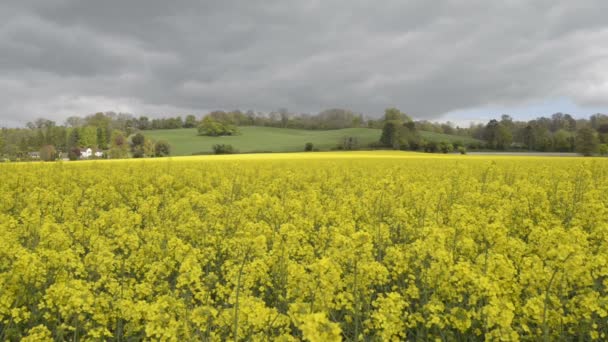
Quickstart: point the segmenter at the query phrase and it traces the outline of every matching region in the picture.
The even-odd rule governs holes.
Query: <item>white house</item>
[[[87,148],[86,150],[82,150],[81,153],[81,158],[86,159],[91,158],[89,157],[93,156],[93,152],[91,148]]]
[[[102,158],[104,154],[102,151],[97,151],[94,153],[95,157],[100,158]]]

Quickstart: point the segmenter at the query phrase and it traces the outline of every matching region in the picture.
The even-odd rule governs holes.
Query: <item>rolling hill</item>
[[[328,150],[336,147],[345,136],[357,137],[361,147],[365,147],[374,142],[378,141],[381,134],[381,129],[359,128],[350,128],[334,130],[307,130],[266,127],[248,126],[239,128],[241,134],[234,136],[215,137],[201,136],[197,135],[196,129],[151,130],[143,133],[148,137],[155,140],[167,140],[172,147],[172,155],[190,155],[200,153],[212,153],[212,146],[216,144],[230,144],[240,152],[244,153],[261,152],[289,152],[302,151],[307,142],[313,143],[315,148],[322,150]],[[420,132],[427,141],[460,141],[464,142],[475,141],[475,139],[465,137],[428,132]]]

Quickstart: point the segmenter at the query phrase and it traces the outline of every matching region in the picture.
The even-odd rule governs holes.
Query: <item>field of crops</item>
[[[507,341],[606,340],[608,336],[608,159],[433,155],[392,152],[214,156],[152,160],[0,165],[0,340],[189,340],[298,340],[323,341],[348,340],[503,340]]]

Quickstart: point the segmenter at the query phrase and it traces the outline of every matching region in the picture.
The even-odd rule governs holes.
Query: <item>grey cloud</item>
[[[143,1],[9,0],[0,4],[0,52],[0,116],[3,120],[23,122],[41,115],[59,120],[69,115],[123,109],[140,114],[183,114],[177,111],[203,112],[215,108],[272,110],[281,107],[300,112],[316,112],[324,108],[340,106],[370,114],[379,114],[386,106],[397,106],[418,118],[436,118],[447,112],[484,106],[517,104],[554,97],[567,97],[583,105],[608,106],[608,52],[604,44],[608,39],[608,25],[602,17],[608,10],[608,2],[600,0],[578,1],[515,1],[491,2],[478,0],[408,1],[302,1],[288,0],[203,2],[192,0],[165,1],[155,0]]]

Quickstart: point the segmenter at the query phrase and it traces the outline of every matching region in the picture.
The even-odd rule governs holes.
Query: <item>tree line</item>
[[[118,159],[132,157],[158,157],[170,155],[170,145],[165,141],[154,141],[138,133],[138,129],[133,125],[134,119],[132,115],[109,112],[107,113],[97,113],[83,118],[77,117],[69,117],[64,124],[60,125],[51,120],[41,118],[33,122],[28,122],[24,128],[3,128],[0,132],[0,160],[40,160],[50,161],[60,159],[78,160],[83,158],[83,153],[90,149],[94,152],[84,158],[109,158]]]
[[[396,149],[415,150],[423,150],[430,152],[451,150],[449,144],[454,144],[453,148],[466,148],[504,151],[570,152],[576,152],[586,155],[599,154],[604,155],[608,154],[608,115],[596,113],[587,119],[574,119],[570,114],[556,113],[549,117],[541,117],[527,121],[517,121],[508,115],[502,115],[500,119],[493,119],[485,124],[472,124],[467,128],[455,127],[449,123],[434,123],[426,121],[414,121],[407,115],[394,108],[386,109],[380,141],[380,145]],[[480,141],[466,144],[443,142],[427,142],[420,136],[419,131],[434,132],[478,139]]]
[[[57,158],[61,156],[77,160],[82,149],[90,148],[102,152],[105,158],[117,158],[166,155],[170,147],[166,141],[156,142],[149,140],[144,134],[132,141],[138,132],[154,129],[198,128],[197,134],[215,136],[238,134],[238,126],[259,126],[300,129],[323,130],[362,127],[383,129],[379,141],[368,148],[386,148],[432,152],[445,152],[473,150],[526,151],[553,152],[577,152],[587,155],[599,153],[608,155],[608,115],[598,113],[586,118],[575,118],[568,114],[559,113],[526,121],[517,121],[507,114],[483,124],[472,124],[468,127],[460,127],[448,122],[433,122],[415,119],[395,108],[388,108],[382,118],[370,118],[346,109],[327,109],[317,114],[298,114],[282,109],[268,113],[250,111],[212,111],[199,119],[194,115],[154,118],[114,112],[98,113],[84,117],[69,117],[63,125],[43,118],[28,123],[23,128],[2,128],[0,132],[0,159],[25,160],[35,157]],[[449,141],[426,141],[419,132],[431,132],[451,135]],[[354,149],[353,139],[337,143],[347,149]],[[474,143],[467,138],[477,139]],[[464,138],[459,143],[458,136]]]

